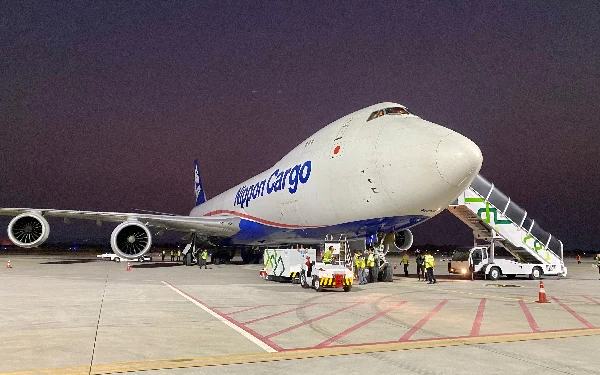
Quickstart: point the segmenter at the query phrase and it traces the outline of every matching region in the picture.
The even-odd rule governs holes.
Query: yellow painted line
[[[447,338],[376,344],[368,344],[353,346],[345,346],[317,349],[310,349],[294,350],[270,353],[265,352],[252,354],[244,354],[221,356],[212,356],[197,358],[188,358],[117,363],[91,366],[83,366],[38,370],[0,373],[0,375],[32,375],[36,374],[53,375],[78,375],[93,374],[97,375],[127,372],[200,367],[221,365],[242,364],[335,356],[344,355],[419,349],[497,343],[506,343],[522,341],[540,340],[600,335],[600,327],[591,329],[581,329],[532,333],[517,333],[511,334],[453,338]]]

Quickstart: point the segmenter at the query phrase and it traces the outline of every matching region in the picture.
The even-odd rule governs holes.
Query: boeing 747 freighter
[[[396,235],[398,247],[405,249],[413,242],[410,228],[440,213],[466,189],[477,175],[482,165],[482,154],[477,145],[457,132],[425,120],[412,113],[403,105],[388,102],[374,105],[354,112],[326,126],[309,137],[267,170],[206,201],[197,163],[195,167],[196,205],[187,216],[133,213],[81,211],[25,208],[1,208],[0,215],[16,216],[9,223],[8,234],[13,244],[26,248],[40,246],[49,236],[49,224],[45,217],[58,217],[119,223],[111,234],[111,247],[118,256],[131,259],[140,257],[150,249],[152,242],[151,228],[157,231],[174,231],[190,233],[220,245],[241,245],[262,246],[293,243],[318,243],[328,234],[362,238],[375,234]]]

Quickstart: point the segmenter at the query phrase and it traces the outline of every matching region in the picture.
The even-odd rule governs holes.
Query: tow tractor
[[[354,277],[353,267],[354,267],[351,255],[346,237],[342,236],[338,241],[334,241],[332,236],[327,236],[324,244],[326,249],[333,245],[332,262],[330,263],[316,262],[316,260],[308,257],[302,265],[300,273],[300,283],[303,288],[314,288],[317,292],[321,292],[326,288],[343,288],[344,292],[349,292],[352,288]]]

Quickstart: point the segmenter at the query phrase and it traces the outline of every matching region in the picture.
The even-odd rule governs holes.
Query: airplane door
[[[348,140],[344,137],[349,128],[353,118],[348,118],[342,125],[337,132],[333,141],[330,153],[330,157],[333,159],[341,157],[343,155],[346,141]]]

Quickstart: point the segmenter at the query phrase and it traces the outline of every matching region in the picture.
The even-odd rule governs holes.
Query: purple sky
[[[41,1],[37,3],[8,2],[0,6],[0,208],[13,206],[126,211],[135,208],[187,214],[193,205],[192,160],[199,158],[206,192],[211,197],[267,168],[315,131],[347,113],[381,101],[399,101],[424,118],[456,130],[474,140],[484,152],[482,174],[523,207],[548,231],[563,241],[568,249],[600,250],[598,235],[600,196],[600,3],[596,1],[566,2],[499,2],[493,6],[479,2],[426,2],[418,6],[407,2],[324,2],[317,6],[304,3],[207,1],[171,4],[147,1],[123,2],[123,6],[93,2]],[[447,212],[416,229],[416,243],[429,242],[470,244],[470,231]],[[53,225],[52,239],[82,238],[91,230],[88,224]],[[107,241],[111,227],[102,232]]]

